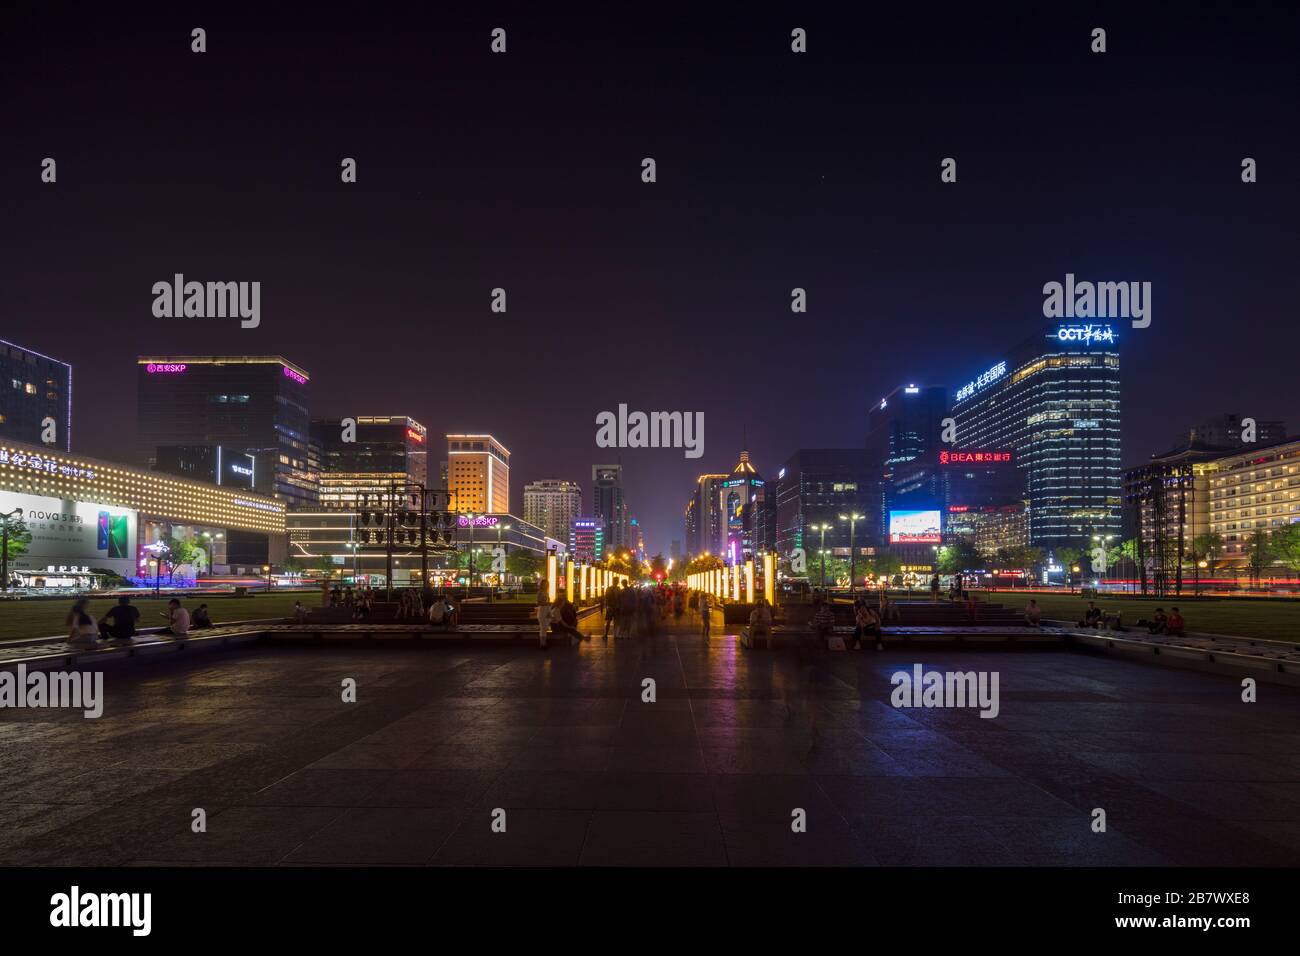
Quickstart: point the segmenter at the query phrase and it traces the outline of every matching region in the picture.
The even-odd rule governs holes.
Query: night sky
[[[313,375],[313,416],[410,413],[432,432],[489,430],[512,450],[512,508],[532,478],[574,477],[589,496],[591,463],[615,457],[594,447],[596,413],[608,409],[704,411],[705,457],[688,461],[679,450],[622,450],[629,504],[646,529],[649,549],[667,552],[696,474],[732,468],[745,430],[754,464],[769,477],[796,447],[860,446],[868,407],[900,382],[961,385],[1039,327],[1044,282],[1065,278],[1153,282],[1153,326],[1124,332],[1124,462],[1140,462],[1198,419],[1226,410],[1300,426],[1295,364],[1299,136],[1296,132],[1298,14],[1264,5],[1176,6],[1157,16],[1096,4],[1032,13],[979,4],[949,16],[928,3],[907,18],[877,8],[733,7],[725,16],[649,2],[553,14],[490,3],[474,14],[364,5],[292,15],[261,9],[144,14],[116,4],[85,8],[30,3],[0,19],[0,335],[74,364],[74,451],[125,460],[134,436],[136,355],[144,353],[283,354]],[[150,286],[178,272],[197,280],[262,282],[261,328],[242,331],[235,319],[154,319]],[[808,289],[809,314],[791,315],[790,289]],[[939,182],[940,159],[958,159],[958,183]],[[342,157],[357,158],[359,183],[340,183]],[[1108,53],[1090,54],[1090,30],[1108,29]],[[39,182],[43,157],[58,160],[58,184]],[[490,313],[490,289],[507,289],[508,313]],[[790,53],[792,28],[808,30],[808,54]],[[508,30],[508,53],[491,55],[489,32]],[[1259,183],[1241,183],[1240,161],[1258,159]],[[208,53],[190,53],[192,27],[207,29]],[[640,160],[657,159],[658,183],[641,183]]]

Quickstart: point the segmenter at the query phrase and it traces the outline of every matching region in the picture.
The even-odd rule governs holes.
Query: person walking
[[[611,628],[616,620],[619,603],[621,599],[621,587],[616,581],[602,596],[602,607],[604,627],[603,632],[604,639],[609,639]]]
[[[708,592],[700,591],[697,604],[700,615],[702,624],[702,637],[706,640],[710,638],[711,619],[711,615],[713,607],[713,600],[711,596]]]
[[[749,617],[749,625],[751,646],[755,646],[759,637],[765,638],[767,646],[770,650],[772,643],[772,626],[773,620],[771,608],[764,597],[759,597]]]

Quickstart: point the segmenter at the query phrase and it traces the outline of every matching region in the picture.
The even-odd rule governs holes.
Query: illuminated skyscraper
[[[1121,530],[1123,488],[1120,424],[1120,360],[1114,323],[1071,320],[1050,324],[955,392],[953,409],[957,438],[953,449],[1011,451],[1029,507],[1029,537],[1032,545],[1089,547],[1093,536],[1111,535],[1117,543]]]
[[[218,445],[241,449],[256,457],[256,490],[280,499],[292,509],[315,507],[318,495],[317,479],[309,466],[310,421],[308,407],[309,373],[280,356],[140,356],[137,361],[137,455],[140,463],[152,468],[157,464],[159,446]]]
[[[602,464],[592,466],[592,514],[604,521],[606,546],[615,551],[635,546],[629,535],[629,517],[622,484],[622,464]]]

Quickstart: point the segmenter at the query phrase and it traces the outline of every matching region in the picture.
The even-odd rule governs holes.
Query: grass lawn
[[[291,616],[295,600],[301,600],[309,608],[319,606],[320,596],[318,592],[272,592],[241,597],[204,595],[181,598],[184,606],[192,612],[200,603],[206,603],[214,623],[218,624],[241,620]],[[0,642],[19,639],[67,635],[64,619],[74,600],[70,598],[66,600],[0,600]],[[159,615],[166,609],[167,600],[132,595],[132,604],[140,609],[140,627],[162,626],[166,620]],[[97,598],[90,601],[90,612],[97,620],[116,602],[116,598]]]
[[[1187,630],[1262,639],[1300,641],[1300,600],[1263,598],[1207,599],[1194,600],[1190,597],[1155,599],[1136,597],[1103,595],[1095,600],[1103,611],[1120,611],[1126,627],[1131,626],[1140,618],[1150,618],[1158,606],[1168,612],[1171,606],[1178,606],[1186,621]],[[1012,592],[981,592],[982,599],[1022,609],[1032,597],[1037,600],[1045,618],[1066,620],[1073,623],[1081,619],[1088,600],[1076,594],[1032,594]]]

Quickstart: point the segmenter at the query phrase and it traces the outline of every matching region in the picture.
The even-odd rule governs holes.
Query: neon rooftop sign
[[[283,366],[283,374],[300,384],[305,385],[307,381],[306,377],[291,369],[287,366]]]
[[[992,367],[962,388],[956,393],[956,401],[960,402],[998,380],[1007,373],[1007,363],[1003,361]]]
[[[177,374],[185,372],[188,367],[186,363],[149,363],[145,366],[148,374]]]

